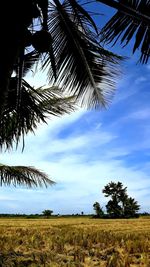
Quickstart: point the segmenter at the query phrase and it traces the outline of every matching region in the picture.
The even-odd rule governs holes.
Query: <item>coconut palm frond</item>
[[[30,52],[29,52],[24,55],[24,60],[23,73],[23,77],[25,77],[28,72],[29,71],[30,71],[35,63],[38,63],[40,55],[35,50]]]
[[[30,86],[24,79],[22,85],[21,95],[20,102],[20,106],[16,105],[16,91],[17,78],[11,78],[10,88],[8,97],[3,116],[0,122],[0,148],[6,147],[7,150],[13,146],[14,142],[18,145],[20,138],[23,138],[23,147],[24,145],[24,136],[29,132],[34,132],[40,122],[46,123],[47,120],[53,116],[60,116],[64,114],[72,112],[75,108],[75,97],[63,97],[58,87],[41,88],[35,89]]]
[[[0,182],[1,186],[4,185],[12,185],[16,186],[19,185],[30,187],[28,188],[35,187],[39,187],[51,185],[55,184],[55,182],[50,179],[49,178],[45,173],[33,167],[23,166],[9,166],[0,164]]]
[[[26,76],[28,72],[32,70],[32,68],[37,62],[37,65],[40,59],[40,53],[36,52],[38,51],[32,50],[34,51],[28,52],[27,53],[23,55],[23,64],[22,73],[22,77],[21,79]],[[16,63],[14,66],[14,69],[13,69],[16,74],[17,74],[19,67],[20,67],[19,64]]]
[[[80,24],[83,28],[84,27],[84,23],[87,23],[87,25],[92,26],[96,33],[98,34],[98,28],[90,14],[79,4],[78,3],[76,0],[68,0],[69,8],[73,14],[74,18],[75,19],[76,19],[79,24],[80,27]]]
[[[69,113],[75,110],[76,101],[76,97],[74,96],[68,96],[64,97],[63,98],[62,93],[60,90],[57,86],[52,86],[54,87],[42,88],[38,88],[35,90],[34,90],[32,94],[34,98],[36,98],[39,103],[39,109],[42,110],[43,114],[53,116],[61,116],[65,114],[65,113]]]
[[[49,8],[48,25],[48,29],[52,37],[53,43],[53,49],[55,57],[57,76],[57,84],[62,87],[63,90],[66,89],[73,94],[77,95],[78,99],[83,103],[90,107],[99,107],[97,106],[105,107],[113,94],[113,92],[115,85],[115,79],[118,75],[119,71],[119,64],[122,58],[111,53],[111,55],[100,46],[95,31],[95,25],[92,19],[89,19],[89,15],[84,14],[83,8],[78,6],[73,0],[67,0],[61,3],[57,0],[54,0],[54,4],[51,4]],[[50,58],[48,54],[44,61],[44,65],[50,65]],[[50,80],[53,80],[53,73],[52,68],[49,68],[49,73],[48,73]]]
[[[101,40],[107,43],[113,43],[113,46],[119,40],[124,47],[134,38],[133,49],[133,54],[136,50],[140,50],[141,55],[140,56],[140,62],[144,64],[148,62],[150,55],[150,16],[149,18],[150,10],[150,1],[148,0],[142,1],[144,0],[118,0],[117,2],[113,0],[109,1],[103,1],[99,0],[97,1],[105,3],[110,5],[110,2],[114,2],[116,5],[116,9],[118,5],[118,10],[114,16],[109,20],[103,28],[101,32],[102,36]]]

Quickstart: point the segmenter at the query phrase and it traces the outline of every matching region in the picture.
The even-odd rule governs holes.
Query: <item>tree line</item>
[[[95,212],[95,215],[90,214],[86,215],[82,210],[80,213],[62,215],[64,214],[54,214],[53,210],[49,209],[47,209],[43,210],[41,214],[32,214],[28,215],[24,214],[0,214],[0,217],[17,217],[36,218],[41,218],[60,217],[62,216],[65,217],[89,216],[95,218],[115,218],[113,219],[120,218],[136,218],[140,216],[140,215],[145,216],[149,216],[150,214],[147,212],[139,213],[140,207],[139,203],[134,198],[130,197],[127,193],[127,187],[124,187],[122,183],[118,181],[119,182],[114,182],[112,181],[105,185],[102,191],[105,197],[109,198],[104,210],[100,203],[96,201],[93,205],[93,208]]]

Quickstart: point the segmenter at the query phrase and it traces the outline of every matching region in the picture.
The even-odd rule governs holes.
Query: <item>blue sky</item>
[[[23,154],[21,151],[21,146],[16,150],[0,154],[0,162],[5,164],[16,165],[25,165],[34,166],[46,172],[57,184],[46,189],[28,189],[21,187],[14,188],[10,187],[0,187],[0,213],[40,213],[45,209],[51,209],[56,213],[64,214],[69,213],[93,213],[93,204],[96,200],[104,207],[107,201],[102,194],[103,187],[110,181],[121,181],[125,187],[127,185],[129,195],[135,198],[141,206],[142,211],[150,211],[150,108],[149,104],[150,94],[150,65],[137,65],[137,56],[131,56],[131,52],[130,48],[122,49],[118,46],[112,50],[123,55],[128,55],[130,58],[123,64],[122,68],[123,74],[118,79],[115,96],[108,108],[103,110],[86,110],[81,108],[69,115],[49,120],[48,125],[40,124],[35,135],[29,134],[25,139],[25,148]],[[28,80],[35,85],[39,86],[45,84],[45,76],[37,74],[34,78],[28,75]]]

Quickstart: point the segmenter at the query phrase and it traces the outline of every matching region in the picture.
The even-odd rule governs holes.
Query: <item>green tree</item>
[[[140,208],[140,206],[137,201],[134,200],[134,198],[128,197],[125,202],[124,207],[124,217],[135,217]]]
[[[93,207],[96,213],[96,217],[99,218],[103,217],[104,216],[104,212],[99,203],[100,202],[95,202],[93,205]]]
[[[111,198],[108,202],[106,206],[107,212],[110,217],[117,218],[121,218],[125,217],[126,218],[135,217],[140,207],[137,202],[132,198],[128,196],[127,191],[127,187],[123,187],[123,184],[120,182],[114,183],[116,182],[111,182],[107,184],[102,191],[104,193],[106,197],[110,197]]]
[[[112,199],[114,200],[109,200],[107,204],[106,205],[107,214],[112,218],[118,218],[122,217],[122,209],[120,205],[118,203],[116,199]]]
[[[47,218],[48,218],[52,215],[53,211],[51,210],[45,210],[41,213]]]

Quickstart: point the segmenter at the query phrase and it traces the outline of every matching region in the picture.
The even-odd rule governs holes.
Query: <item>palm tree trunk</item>
[[[132,8],[128,6],[118,2],[117,0],[117,2],[114,0],[97,0],[95,1],[100,2],[106,5],[119,10],[124,13],[130,16],[134,17],[138,20],[145,22],[145,23],[150,25],[150,17],[145,15],[142,13],[141,13],[135,9]]]
[[[18,57],[22,46],[24,41],[25,31],[32,21],[32,0],[26,0],[22,1],[18,0],[12,1],[3,1],[3,4],[1,8],[1,12],[4,16],[0,16],[1,33],[0,52],[0,119],[5,105],[5,102],[7,98],[10,78],[12,74],[14,65]]]
[[[20,38],[21,28],[20,22],[21,22],[20,18],[21,16],[19,10],[17,11],[18,0],[14,0],[16,1],[3,1],[4,3],[1,9],[1,13],[5,16],[0,16],[0,24],[2,27],[1,32],[0,53],[0,118],[2,115],[3,111],[7,97],[8,93],[10,78],[12,74],[13,70],[13,67],[16,61],[19,49]]]
[[[19,43],[17,42],[18,36],[15,34],[12,35],[11,33],[8,33],[8,37],[6,41],[1,45],[0,52],[0,116],[2,115],[5,104],[7,97],[9,86],[10,77],[11,77],[13,71],[13,67],[17,57],[19,49]],[[4,35],[3,38],[4,40]]]

